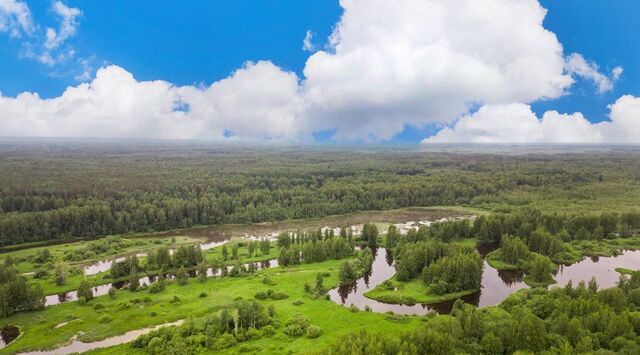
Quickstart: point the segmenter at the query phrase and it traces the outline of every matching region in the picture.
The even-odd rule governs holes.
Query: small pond
[[[4,348],[6,346],[14,340],[20,335],[20,331],[18,327],[14,326],[6,326],[2,328],[0,328],[0,349]]]

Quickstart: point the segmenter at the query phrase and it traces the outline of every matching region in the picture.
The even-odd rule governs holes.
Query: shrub
[[[237,340],[236,339],[233,335],[226,333],[225,333],[215,339],[215,340],[212,347],[214,350],[222,350],[233,346],[237,344]]]
[[[180,302],[180,298],[178,296],[174,295],[172,299],[171,298],[170,303],[173,303],[171,304],[175,303]]]
[[[352,304],[349,308],[349,309],[352,313],[356,313],[360,311],[357,306],[356,306]]]
[[[248,341],[249,340],[253,340],[261,338],[262,335],[260,331],[255,328],[251,327],[246,331],[245,335]]]
[[[151,298],[149,296],[145,296],[143,299],[143,302],[148,303],[152,302],[151,301]]]
[[[86,305],[87,303],[87,301],[85,297],[79,297],[78,300],[78,304],[82,306]]]
[[[277,291],[272,293],[271,292],[270,297],[274,300],[282,300],[288,298],[288,296],[287,294],[282,292]]]
[[[293,306],[294,305],[298,306],[304,304],[304,302],[300,300],[297,300],[293,302]]]
[[[284,332],[285,334],[291,337],[298,337],[303,335],[306,331],[310,324],[309,320],[302,314],[298,314],[286,321]]]
[[[256,299],[263,300],[268,298],[270,296],[264,291],[257,291],[254,296]]]
[[[307,338],[313,339],[319,337],[323,332],[322,328],[318,327],[319,326],[310,325],[307,329],[306,334]]]
[[[391,291],[395,289],[394,285],[393,284],[390,280],[385,280],[381,285],[381,286],[383,289]]]
[[[150,317],[154,317],[157,316],[157,312],[153,311],[149,313]]]
[[[153,294],[159,293],[165,289],[165,284],[160,282],[155,282],[154,284],[153,282],[149,288],[149,292]]]
[[[271,325],[265,325],[261,330],[263,338],[264,337],[270,337],[274,335],[276,331],[275,332],[275,328]]]
[[[115,299],[117,296],[117,289],[114,287],[110,287],[108,291],[108,294],[111,299]]]
[[[94,309],[96,310],[100,310],[105,308],[104,305],[103,305],[99,303],[98,303],[94,305]]]
[[[277,282],[270,276],[264,276],[262,280],[262,283],[266,285],[270,285],[273,286],[277,284]]]
[[[199,294],[199,298],[206,298],[208,296],[206,292],[202,292]]]
[[[108,323],[111,322],[111,317],[108,315],[104,315],[100,318],[99,322],[102,324]]]

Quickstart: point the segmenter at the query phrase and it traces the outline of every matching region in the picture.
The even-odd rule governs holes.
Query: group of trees
[[[180,246],[173,251],[173,256],[168,247],[161,247],[157,249],[149,251],[147,255],[147,269],[154,270],[166,269],[183,267],[188,268],[192,268],[201,263],[204,259],[202,251],[199,245],[195,244],[196,245],[186,245]]]
[[[481,256],[477,253],[468,253],[464,254],[457,254],[442,257],[424,268],[422,272],[422,278],[429,289],[429,293],[439,295],[464,291],[480,289],[481,285],[483,266],[483,261]]]
[[[43,291],[39,286],[33,287],[27,282],[26,278],[19,274],[18,270],[12,266],[0,265],[0,317],[6,317],[18,311],[26,311],[39,310],[44,308],[45,298]]]
[[[419,277],[424,269],[433,263],[446,256],[452,256],[458,254],[468,254],[475,253],[475,249],[471,247],[467,247],[457,243],[445,243],[433,240],[428,241],[399,243],[394,252],[396,263],[396,279],[399,281],[407,281]]]
[[[543,288],[522,290],[506,299],[500,306],[478,309],[461,301],[454,304],[451,316],[437,316],[429,318],[423,326],[396,336],[360,330],[341,338],[334,342],[326,354],[362,354],[379,353],[387,355],[400,354],[425,354],[444,355],[461,353],[480,354],[511,354],[516,353],[555,354],[612,353],[635,354],[640,353],[640,314],[637,310],[640,305],[640,274],[636,273],[628,279],[623,279],[617,287],[600,290],[594,280],[587,284],[581,282],[576,288],[570,283],[565,287],[548,290]]]
[[[235,345],[240,342],[272,336],[275,332],[275,328],[271,325],[274,321],[275,309],[272,305],[267,309],[260,303],[256,301],[239,300],[217,312],[212,313],[200,319],[189,319],[183,325],[176,327],[165,327],[139,337],[130,345],[134,348],[153,354],[191,354],[209,351],[219,351]]]
[[[341,238],[333,238],[325,240],[315,240],[300,244],[292,244],[286,247],[281,247],[278,261],[281,266],[297,265],[301,263],[308,263],[319,262],[331,259],[341,259],[353,255],[354,251],[354,245],[346,240]]]

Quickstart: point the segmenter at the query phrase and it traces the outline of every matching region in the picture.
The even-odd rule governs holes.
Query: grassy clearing
[[[255,292],[271,288],[288,294],[289,299],[261,301],[266,306],[273,303],[276,307],[278,320],[283,321],[300,312],[308,317],[312,323],[325,329],[325,334],[314,340],[303,338],[293,339],[269,338],[251,342],[265,349],[275,345],[277,352],[283,353],[327,345],[337,337],[359,328],[389,332],[398,332],[409,325],[418,323],[421,317],[408,317],[408,324],[387,320],[384,314],[365,312],[352,313],[346,308],[324,299],[314,299],[304,292],[304,283],[314,283],[317,272],[329,272],[330,276],[325,278],[325,285],[334,286],[338,284],[337,272],[341,261],[337,260],[283,269],[279,268],[263,270],[249,277],[239,278],[208,279],[204,284],[191,279],[185,287],[171,282],[164,291],[158,294],[151,294],[145,291],[133,292],[121,291],[115,300],[105,296],[99,297],[84,306],[76,302],[49,307],[42,312],[22,313],[0,320],[1,325],[18,325],[23,333],[21,337],[7,347],[6,351],[14,352],[53,348],[68,341],[75,334],[83,332],[79,339],[83,341],[95,341],[133,330],[182,319],[188,316],[201,316],[223,305],[230,303],[237,297],[252,298]],[[264,275],[271,275],[278,283],[274,286],[267,286],[261,282]],[[100,323],[101,315],[108,315],[113,319],[105,324]],[[180,302],[170,303],[173,296],[179,297]],[[303,300],[303,305],[293,305],[295,300]],[[96,310],[94,305],[100,303],[104,308]],[[200,298],[200,292],[206,292],[208,297]],[[54,327],[63,322],[70,322],[59,328]]]
[[[427,286],[422,280],[416,279],[405,282],[401,282],[392,277],[389,281],[394,289],[387,289],[383,283],[379,285],[364,294],[368,298],[380,301],[385,303],[404,304],[413,304],[418,303],[429,304],[456,299],[473,293],[479,290],[469,290],[442,295],[438,295],[428,294]]]

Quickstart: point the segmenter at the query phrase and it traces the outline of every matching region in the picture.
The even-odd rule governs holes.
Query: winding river
[[[390,252],[383,248],[379,248],[374,251],[375,256],[371,272],[353,283],[348,285],[342,285],[330,291],[329,295],[332,301],[345,306],[353,305],[364,311],[367,307],[376,312],[386,312],[391,311],[397,314],[410,315],[418,315],[433,311],[442,314],[449,314],[455,301],[447,301],[431,304],[404,305],[400,304],[389,304],[367,298],[364,294],[391,277],[395,274],[395,270],[393,258]],[[569,266],[560,266],[554,275],[556,286],[564,286],[569,280],[573,280],[574,285],[581,281],[587,282],[594,276],[601,288],[614,287],[619,279],[619,274],[615,271],[615,267],[623,267],[631,269],[640,269],[640,251],[626,251],[622,255],[610,257],[588,258]],[[528,287],[523,281],[524,273],[520,271],[499,271],[491,267],[485,259],[480,291],[461,297],[465,302],[480,307],[496,305],[516,291]],[[477,251],[484,257],[489,252],[496,249],[497,245],[479,246]]]

